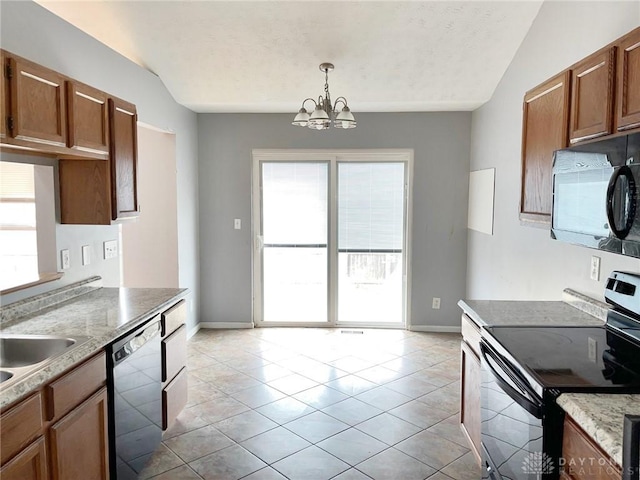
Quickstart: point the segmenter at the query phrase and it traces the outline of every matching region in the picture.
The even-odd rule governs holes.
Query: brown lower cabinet
[[[104,351],[63,374],[42,389],[3,412],[0,416],[0,456],[1,460],[0,477],[4,480],[46,479],[63,480],[79,479],[88,480],[104,480],[109,479],[107,421],[106,362]]]
[[[479,353],[480,334],[479,329],[468,316],[462,315],[462,331],[463,339],[461,343],[461,386],[460,425],[478,464],[481,464],[481,415],[480,402],[481,368]]]
[[[187,359],[186,336],[186,328],[185,323],[187,315],[187,306],[185,301],[181,300],[161,314],[161,321],[162,343],[161,342],[162,368],[162,429],[166,430],[170,427],[187,403],[187,382],[186,363]]]
[[[562,447],[561,466],[561,479],[566,480],[621,480],[621,474],[619,466],[611,459],[602,450],[568,415],[565,417]]]

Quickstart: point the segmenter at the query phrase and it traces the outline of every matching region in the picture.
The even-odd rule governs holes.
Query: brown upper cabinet
[[[120,219],[138,215],[137,180],[137,114],[135,105],[117,99],[109,98],[110,140],[110,150],[112,193],[112,220]]]
[[[533,89],[525,94],[523,112],[522,160],[522,179],[519,217],[522,222],[543,225],[550,224],[552,208],[552,172],[553,152],[571,145],[609,135],[640,131],[640,31],[639,27]]]
[[[10,135],[13,139],[28,141],[40,144],[64,147],[66,143],[66,125],[65,78],[58,73],[17,57],[9,57],[5,67],[5,74],[10,85],[10,108],[7,127]]]
[[[555,77],[526,93],[523,106],[522,169],[520,212],[520,219],[524,221],[548,223],[550,221],[552,196],[551,185],[551,174],[553,151],[567,147],[570,73],[568,71]]]
[[[586,58],[571,69],[572,92],[571,96],[570,143],[574,143],[596,137],[613,133],[613,104],[615,73],[615,47],[610,47],[602,50]]]
[[[108,153],[109,149],[108,126],[108,111],[107,107],[108,95],[98,90],[75,81],[67,81],[67,90],[68,134],[67,147],[77,150],[98,153]]]
[[[59,166],[61,224],[82,224],[107,225],[115,221],[138,215],[137,180],[137,115],[135,106],[116,98],[108,98],[109,124],[109,161],[69,158],[60,159]]]
[[[618,44],[617,71],[617,90],[616,94],[617,100],[617,130],[621,131],[638,127],[640,127],[640,27],[622,38]]]

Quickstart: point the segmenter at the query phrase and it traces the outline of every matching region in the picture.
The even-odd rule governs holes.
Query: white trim
[[[420,325],[412,325],[409,330],[411,331],[420,332],[445,333],[461,333],[461,326],[442,326]]]
[[[199,322],[196,326],[187,332],[187,340],[188,340],[194,336],[201,328],[201,324]]]
[[[253,323],[249,322],[201,322],[198,324],[201,329],[249,329],[254,328]]]
[[[142,121],[137,121],[137,126],[140,127],[154,131],[158,131],[157,132],[169,134],[176,135],[175,131],[168,128],[167,129],[155,126]]]

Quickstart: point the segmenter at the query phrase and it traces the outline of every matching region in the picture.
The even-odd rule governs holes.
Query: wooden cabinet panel
[[[626,130],[631,128],[640,127],[640,29],[639,27],[622,39],[618,46],[617,71],[617,130]]]
[[[621,474],[618,466],[595,444],[591,438],[586,435],[578,425],[567,415],[565,418],[563,435],[562,450],[562,457],[564,462],[563,471],[565,478],[569,478],[577,480],[585,479],[594,480],[621,480]]]
[[[188,397],[187,371],[185,366],[168,385],[162,390],[163,422],[162,430],[167,430],[173,423],[186,404]]]
[[[10,133],[13,138],[57,146],[66,146],[66,125],[65,78],[60,74],[23,59],[10,58],[9,63],[10,68],[11,114],[11,122]]]
[[[43,437],[41,437],[0,469],[0,477],[4,480],[47,480],[49,479],[45,441]]]
[[[109,162],[105,160],[83,160],[61,159],[59,163],[59,177],[61,224],[78,224],[109,225],[111,221],[111,209],[110,178]]]
[[[186,323],[187,313],[187,306],[185,300],[180,300],[179,302],[162,313],[161,320],[161,328],[162,336],[169,334],[176,330],[177,328]]]
[[[615,77],[615,46],[597,52],[583,60],[572,68],[571,89],[570,143],[575,143],[587,139],[612,133],[614,83]]]
[[[34,439],[42,434],[43,424],[43,415],[42,396],[39,392],[21,402],[0,416],[0,463],[4,464],[9,459],[34,440]]]
[[[481,336],[480,329],[475,323],[472,319],[465,314],[463,314],[461,320],[461,333],[464,341],[474,352],[478,358],[480,355],[480,346]]]
[[[112,191],[112,220],[138,215],[137,180],[137,115],[135,105],[116,99],[109,99],[110,156]]]
[[[108,110],[107,105],[108,97],[106,93],[75,81],[67,81],[67,88],[68,140],[67,146],[77,150],[98,153],[108,153],[109,146],[108,127]]]
[[[522,166],[520,217],[521,221],[550,223],[552,203],[552,171],[553,151],[567,147],[569,104],[569,92],[570,72],[564,72],[525,94],[523,109]]]
[[[0,52],[0,63],[2,70],[0,74],[0,141],[6,141],[7,133],[7,124],[10,113],[9,94],[8,87],[7,74],[8,60],[2,52]]]
[[[69,411],[84,399],[106,384],[106,354],[103,352],[79,366],[46,387],[47,420],[57,419]]]
[[[183,325],[167,338],[162,341],[162,381],[165,382],[172,379],[186,364],[187,356],[186,327]]]
[[[67,479],[105,480],[109,478],[108,438],[107,415],[107,390],[103,388],[64,417],[50,428],[49,438],[50,442],[52,479]]]
[[[480,359],[463,340],[461,343],[461,402],[460,417],[461,427],[469,443],[471,449],[475,456],[477,463],[481,465],[481,419],[480,398],[481,370]]]

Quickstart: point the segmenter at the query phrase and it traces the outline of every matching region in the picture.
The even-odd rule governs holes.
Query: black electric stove
[[[569,326],[498,326],[485,328],[481,344],[482,358],[481,415],[482,421],[483,479],[557,479],[562,466],[561,458],[562,434],[564,414],[555,401],[560,394],[567,392],[640,393],[640,274],[613,272],[606,285],[605,297],[611,306],[606,323],[601,327]]]

